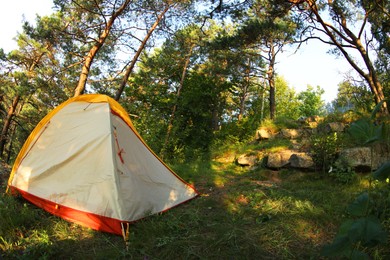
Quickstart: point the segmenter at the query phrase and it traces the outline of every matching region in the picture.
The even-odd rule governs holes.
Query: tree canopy
[[[371,109],[374,104],[383,104],[382,113],[389,113],[385,101],[389,96],[389,1],[321,1],[306,0],[202,1],[55,0],[55,11],[49,16],[37,17],[34,23],[25,23],[20,33],[16,36],[18,47],[7,53],[0,49],[0,95],[1,125],[0,154],[3,160],[12,161],[27,135],[45,114],[67,98],[84,93],[100,93],[109,95],[119,100],[132,116],[135,124],[149,144],[161,155],[167,158],[178,158],[187,159],[207,153],[216,136],[232,137],[242,140],[266,118],[286,117],[293,118],[321,114],[324,103],[321,96],[327,86],[309,87],[304,91],[297,92],[283,80],[283,75],[278,75],[278,54],[288,47],[303,48],[303,43],[318,40],[333,48],[331,54],[338,55],[348,61],[355,73],[339,85],[339,93],[333,107],[346,107],[352,105],[361,110]]]

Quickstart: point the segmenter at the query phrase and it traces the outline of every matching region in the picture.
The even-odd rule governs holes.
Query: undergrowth
[[[363,176],[351,186],[339,185],[329,178],[321,177],[314,173],[304,173],[296,171],[285,170],[278,172],[262,169],[249,171],[233,164],[227,164],[210,161],[191,164],[172,164],[172,168],[186,180],[194,184],[201,194],[201,196],[167,212],[149,217],[132,225],[130,233],[130,245],[127,251],[121,237],[91,230],[55,217],[21,199],[2,195],[0,199],[1,208],[0,215],[0,242],[1,256],[8,259],[55,258],[96,258],[192,259],[227,259],[233,257],[240,259],[302,259],[318,257],[321,248],[325,243],[330,242],[343,218],[347,203],[356,194],[366,187],[367,181]],[[389,249],[383,249],[382,255],[389,253]]]

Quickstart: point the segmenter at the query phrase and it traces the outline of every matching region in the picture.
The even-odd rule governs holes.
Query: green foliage
[[[377,125],[373,123],[372,119],[366,118],[362,118],[352,123],[348,129],[348,132],[354,142],[359,145],[369,145],[382,139],[383,135],[383,125],[381,124]]]
[[[362,114],[356,112],[351,110],[349,110],[345,112],[335,111],[326,115],[324,118],[323,122],[340,122],[345,124],[348,125],[355,121],[356,121],[362,117]]]
[[[232,140],[236,140],[237,144],[238,143],[250,140],[253,136],[253,134],[256,130],[258,126],[258,122],[253,122],[255,121],[248,117],[246,117],[239,121],[237,121],[229,122],[225,124],[222,125],[221,130],[216,133],[218,138],[224,140],[231,142]],[[234,141],[233,144],[235,143]]]
[[[336,99],[332,101],[333,109],[340,112],[345,112],[349,110],[352,110],[356,112],[365,113],[372,110],[373,106],[372,93],[364,86],[356,85],[356,83],[351,82],[347,81],[343,81],[338,86],[338,91]]]
[[[390,216],[390,187],[388,182],[390,174],[390,162],[383,164],[377,171],[373,172],[371,177],[379,182],[370,181],[370,189],[366,192],[361,193],[347,208],[347,212],[351,218],[342,224],[337,235],[331,244],[325,246],[322,251],[322,254],[329,257],[340,256],[352,259],[370,259],[368,249],[387,242],[388,234],[388,230],[386,231],[384,223],[388,229],[388,220]],[[380,102],[373,111],[370,118],[362,118],[353,123],[350,127],[348,131],[351,137],[358,143],[371,146],[375,143],[387,141],[387,139],[383,133],[387,126],[385,123],[377,124],[374,122],[375,116],[381,106]]]
[[[293,120],[297,120],[301,116],[299,106],[300,108],[300,102],[296,93],[294,89],[290,87],[283,77],[278,76],[275,81],[276,91],[276,98],[275,96],[277,118],[288,118]]]
[[[332,166],[336,159],[337,155],[341,148],[343,144],[342,139],[343,138],[342,134],[336,132],[331,134],[324,133],[320,133],[312,135],[310,139],[311,149],[313,159],[317,167],[321,167],[323,174]]]
[[[291,118],[292,117],[284,116],[279,116],[273,121],[275,121],[275,125],[278,126],[279,129],[297,129],[301,127],[301,125],[298,121]]]
[[[345,158],[338,158],[331,167],[332,167],[332,170],[330,170],[330,174],[328,174],[338,182],[344,184],[348,184],[352,182],[356,179],[356,173],[352,167],[350,165],[347,159]]]
[[[347,208],[347,213],[354,219],[347,220],[340,226],[339,231],[332,243],[325,246],[322,250],[322,255],[329,257],[346,257],[350,259],[370,259],[369,255],[365,252],[363,250],[368,247],[372,247],[387,241],[387,234],[378,218],[374,215],[371,215],[371,205],[373,204],[372,197],[366,192],[364,192],[355,199]]]
[[[36,208],[32,209],[27,203],[13,197],[11,197],[2,193],[0,197],[0,222],[2,223],[0,226],[0,250],[5,251],[14,248],[14,242],[21,238],[17,237],[19,232],[25,232],[31,227],[37,224],[43,216],[41,210]]]
[[[298,94],[298,99],[300,102],[299,107],[300,115],[306,117],[314,116],[317,115],[321,115],[325,112],[323,112],[324,107],[324,103],[321,98],[321,97],[324,92],[325,91],[318,86],[317,85],[316,89],[309,85],[306,91],[303,91]]]
[[[374,179],[382,181],[388,180],[386,179],[390,178],[390,162],[386,162],[388,163],[383,164],[380,168],[376,170],[373,174]]]
[[[281,130],[282,129],[296,129],[300,127],[299,122],[288,117],[280,116],[279,116],[274,120],[266,119],[261,122],[260,127],[268,129],[271,132],[275,133]]]

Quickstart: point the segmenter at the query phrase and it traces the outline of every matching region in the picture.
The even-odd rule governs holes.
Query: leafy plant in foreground
[[[386,219],[390,218],[390,210],[386,208],[390,203],[389,189],[390,165],[388,161],[372,174],[372,178],[380,183],[381,189],[372,186],[374,182],[370,181],[370,190],[362,193],[348,206],[347,212],[352,218],[342,223],[339,231],[332,243],[323,247],[321,254],[328,257],[342,256],[351,259],[370,259],[369,255],[364,251],[367,248],[371,248],[381,243],[387,242],[387,233],[382,223]],[[386,140],[383,134],[384,128],[387,126],[383,123],[378,125],[374,121],[375,115],[382,103],[379,103],[372,113],[371,118],[363,118],[353,123],[349,129],[349,133],[356,141],[365,145],[370,145],[371,151],[371,163],[373,160],[372,145],[377,142],[385,142]]]
[[[373,215],[372,209],[373,202],[372,198],[368,192],[364,192],[351,203],[347,209],[348,214],[354,218],[344,222],[339,229],[338,233],[331,244],[324,246],[321,253],[325,256],[330,257],[340,256],[349,258],[350,259],[369,259],[369,255],[361,249],[368,247],[372,247],[387,241],[387,234],[377,216]]]

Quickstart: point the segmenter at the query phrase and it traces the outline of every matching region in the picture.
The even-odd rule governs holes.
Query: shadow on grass
[[[232,164],[228,165],[224,164],[212,163],[208,173],[209,178],[204,179],[204,175],[197,180],[198,188],[203,194],[195,203],[205,220],[202,224],[208,227],[205,231],[206,236],[211,238],[207,244],[213,245],[213,241],[218,241],[224,245],[222,251],[227,252],[226,256],[238,255],[247,258],[257,257],[278,259],[315,258],[319,257],[319,252],[324,244],[331,241],[342,219],[346,205],[358,190],[362,188],[360,184],[349,186],[335,184],[332,180],[314,173],[294,171],[275,172],[266,169],[248,170]],[[213,249],[219,248],[214,244]]]
[[[184,179],[195,185],[201,196],[164,213],[151,216],[131,226],[129,250],[126,251],[123,239],[119,236],[94,231],[65,221],[19,199],[3,199],[2,203],[8,206],[8,210],[3,212],[1,218],[11,220],[8,228],[3,230],[0,236],[1,256],[8,259],[29,259],[33,258],[58,259],[66,258],[81,259],[87,258],[100,259],[272,259],[303,259],[318,258],[318,253],[323,244],[332,239],[344,212],[344,208],[350,197],[359,189],[359,185],[351,186],[334,185],[329,179],[320,177],[313,173],[304,173],[296,171],[285,171],[277,172],[264,169],[250,170],[231,163],[222,163],[206,161],[189,164],[175,165],[171,167]]]

